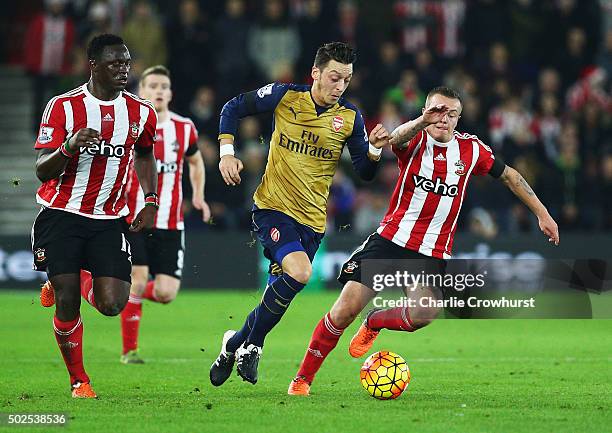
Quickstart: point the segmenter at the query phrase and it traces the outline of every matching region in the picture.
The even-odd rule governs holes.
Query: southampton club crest
[[[130,136],[135,139],[139,138],[138,137],[139,130],[139,126],[137,122],[132,122],[130,125]]]
[[[44,248],[37,248],[34,253],[35,262],[40,264],[43,263],[46,259],[46,252]]]
[[[348,274],[352,274],[357,267],[359,266],[357,262],[355,261],[350,261],[350,262],[346,264],[346,266],[344,270],[344,272]]]
[[[457,170],[455,172],[456,175],[461,176],[465,175],[466,173],[466,167],[465,163],[461,160],[460,160],[456,162],[455,165],[457,168]]]

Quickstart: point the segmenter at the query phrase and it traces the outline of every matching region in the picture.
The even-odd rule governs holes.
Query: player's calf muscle
[[[331,317],[335,324],[340,327],[346,327],[350,325],[367,304],[372,296],[371,290],[361,284],[354,282],[349,282],[343,289],[341,294],[333,306],[330,312]]]
[[[148,279],[148,268],[145,266],[133,266],[131,276],[132,282],[130,290],[130,293],[141,297],[144,293]]]

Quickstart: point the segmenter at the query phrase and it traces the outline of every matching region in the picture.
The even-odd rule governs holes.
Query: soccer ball
[[[360,377],[361,383],[364,388],[372,397],[383,400],[398,398],[406,388],[411,379],[410,372],[405,360],[400,356],[392,352],[386,351],[380,351],[371,355],[363,364],[360,371]]]

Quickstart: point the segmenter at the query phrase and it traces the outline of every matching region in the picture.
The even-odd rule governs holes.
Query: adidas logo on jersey
[[[442,181],[440,177],[436,178],[435,182],[431,180],[421,176],[417,175],[413,175],[414,185],[415,183],[415,188],[418,187],[427,192],[432,192],[439,195],[453,197],[457,196],[459,191],[457,185],[449,185]]]
[[[114,120],[111,114],[109,113],[107,113],[103,118],[102,120],[105,121],[114,121]]]
[[[446,161],[446,159],[442,153],[438,154],[434,159],[436,161]]]

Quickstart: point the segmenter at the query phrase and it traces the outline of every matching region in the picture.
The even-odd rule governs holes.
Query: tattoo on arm
[[[516,182],[516,186],[517,188],[522,186],[522,188],[526,191],[528,195],[532,196],[536,195],[535,194],[533,190],[522,176],[523,175],[518,174],[518,177]]]
[[[394,147],[400,150],[404,149],[408,147],[410,141],[423,129],[425,125],[419,124],[417,120],[413,120],[396,128],[391,134],[392,139],[399,137],[402,143],[395,144]]]

